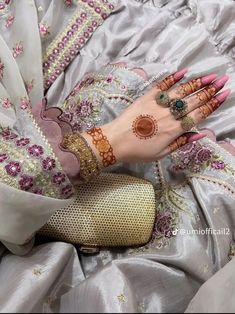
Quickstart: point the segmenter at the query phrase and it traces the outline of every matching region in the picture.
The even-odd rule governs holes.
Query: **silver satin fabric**
[[[234,260],[228,264],[230,247],[234,242],[235,204],[234,194],[224,187],[231,186],[232,192],[235,186],[235,178],[230,174],[219,175],[216,171],[213,176],[222,185],[194,176],[190,177],[174,176],[170,170],[171,160],[167,158],[161,162],[161,170],[165,182],[175,189],[183,198],[186,205],[178,211],[178,227],[187,230],[212,228],[216,230],[224,227],[230,234],[218,235],[178,235],[162,245],[157,242],[150,246],[137,249],[117,250],[103,250],[96,256],[79,255],[71,245],[62,243],[50,243],[37,246],[25,257],[17,257],[2,251],[0,277],[4,283],[0,289],[0,312],[9,312],[80,313],[129,313],[151,313],[156,312],[165,313],[227,311],[234,310],[234,280],[233,276]],[[60,76],[47,93],[50,105],[57,105],[63,102],[77,82],[88,72],[99,71],[105,64],[123,61],[128,63],[128,67],[142,67],[150,76],[167,74],[183,67],[190,67],[187,79],[212,72],[231,75],[228,87],[232,87],[232,94],[226,104],[222,107],[200,127],[205,127],[213,130],[219,140],[228,140],[235,144],[234,118],[235,114],[234,106],[235,94],[234,31],[235,3],[231,0],[220,1],[204,0],[141,1],[129,0],[116,0],[117,7],[115,11],[95,33],[66,71]],[[144,177],[159,187],[159,176],[154,175],[155,165],[131,165],[125,164],[114,168],[114,170]],[[101,123],[109,120],[120,113],[121,107],[109,107],[109,103],[105,102],[101,117]],[[35,5],[41,6],[39,20],[45,18],[46,12],[52,19],[56,12],[49,11],[48,1],[38,0]],[[234,158],[217,146],[217,151],[229,165],[235,166]],[[135,79],[130,72],[124,74],[117,71],[116,75],[123,75],[130,83]],[[211,171],[202,174],[208,178],[213,175]],[[206,139],[201,142],[208,146],[209,141]]]

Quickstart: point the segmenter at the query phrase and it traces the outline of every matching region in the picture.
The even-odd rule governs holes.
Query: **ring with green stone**
[[[163,107],[169,107],[170,103],[170,98],[167,92],[163,91],[161,91],[157,93],[155,97],[155,99],[157,103],[158,104]]]
[[[173,115],[176,119],[178,119],[185,115],[187,112],[188,107],[187,102],[181,99],[175,99],[170,102],[170,110]]]

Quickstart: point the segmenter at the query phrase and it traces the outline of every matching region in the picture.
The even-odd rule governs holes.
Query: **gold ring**
[[[186,114],[188,110],[188,106],[186,101],[181,99],[173,99],[170,103],[170,112],[172,113],[176,120],[180,118]]]
[[[186,116],[182,118],[181,123],[182,129],[187,132],[191,130],[196,124],[192,117],[188,116]]]
[[[169,107],[170,103],[170,98],[167,92],[165,91],[161,91],[157,93],[155,97],[155,99],[157,103],[158,104],[163,107]]]

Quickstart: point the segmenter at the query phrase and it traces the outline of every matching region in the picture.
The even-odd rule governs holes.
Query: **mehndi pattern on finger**
[[[162,91],[166,91],[170,89],[177,81],[175,79],[173,74],[167,77],[163,80],[157,83],[157,87]]]
[[[200,107],[199,108],[200,114],[202,119],[205,119],[206,118],[217,109],[220,105],[221,104],[219,100],[215,98],[212,99],[208,102],[207,103]]]
[[[166,91],[168,90],[179,81],[184,77],[188,70],[189,69],[185,68],[181,70],[180,70],[175,73],[170,75],[161,81],[157,83],[156,87],[162,91]]]
[[[198,99],[200,104],[202,105],[209,101],[210,101],[211,98],[215,95],[218,90],[215,85],[211,84],[213,85],[210,85],[206,88],[204,89],[196,95]]]
[[[178,88],[177,93],[179,96],[184,98],[185,97],[192,94],[201,88],[202,88],[203,85],[202,80],[201,78],[196,78],[198,79],[194,79],[186,83],[180,85],[179,90]]]
[[[188,136],[187,135],[183,135],[179,137],[175,140],[175,141],[171,143],[168,147],[170,151],[170,152],[174,152],[175,151],[184,145],[187,144],[188,140]]]
[[[149,115],[139,115],[134,121],[132,125],[132,129],[134,134],[140,139],[149,139],[156,135],[158,131],[158,125],[156,120],[153,116]]]

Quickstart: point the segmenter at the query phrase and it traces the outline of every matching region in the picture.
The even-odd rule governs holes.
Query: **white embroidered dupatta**
[[[37,150],[36,144],[44,149],[44,153],[48,156],[52,156],[56,160],[50,147],[35,123],[27,107],[35,105],[41,101],[43,97],[43,82],[41,49],[41,42],[38,27],[38,19],[36,7],[34,1],[21,0],[10,3],[8,8],[5,10],[0,18],[1,27],[0,40],[0,71],[1,76],[0,87],[0,124],[3,129],[12,128],[14,134],[18,135],[18,139],[29,139],[33,147]],[[31,193],[27,191],[28,187],[23,190],[19,190],[19,186],[23,181],[16,180],[21,174],[15,175],[14,170],[24,167],[24,172],[28,169],[30,173],[36,170],[35,176],[39,177],[39,160],[36,155],[31,160],[33,169],[30,169],[30,163],[26,164],[26,160],[34,156],[29,152],[30,146],[18,156],[19,148],[16,144],[16,139],[12,141],[4,141],[1,137],[0,144],[0,234],[0,239],[11,243],[21,245],[31,239],[33,235],[48,219],[54,211],[71,203],[71,199],[65,199],[57,197],[53,192],[50,197],[46,191],[43,195]],[[19,164],[11,164],[11,168],[8,167],[13,160]],[[4,151],[7,145],[8,151]],[[31,150],[32,153],[36,152]]]

